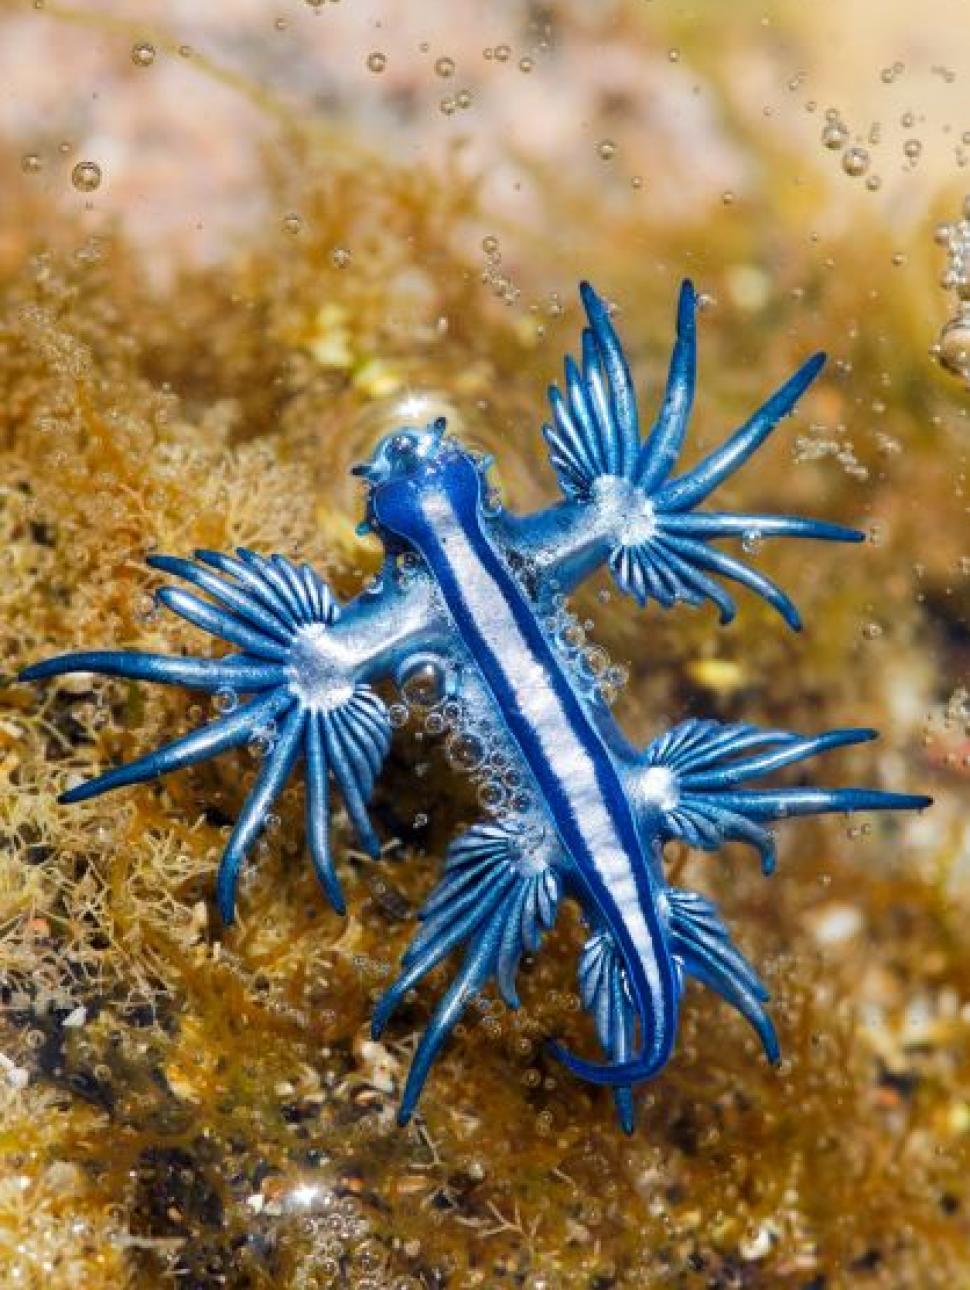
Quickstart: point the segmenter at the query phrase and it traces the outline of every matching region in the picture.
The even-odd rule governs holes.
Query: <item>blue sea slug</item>
[[[256,740],[264,747],[259,773],[221,858],[216,891],[223,920],[233,921],[239,870],[298,761],[304,764],[307,845],[319,880],[336,910],[345,910],[329,834],[330,792],[337,789],[363,848],[376,858],[380,845],[366,808],[391,742],[392,722],[374,684],[387,679],[441,707],[458,757],[482,782],[483,819],[453,841],[398,978],[378,1003],[372,1027],[379,1035],[404,995],[459,946],[464,956],[417,1048],[402,1097],[400,1122],[410,1119],[435,1058],[470,999],[492,979],[509,1007],[518,1006],[516,977],[522,953],[536,950],[565,897],[579,902],[589,933],[579,958],[579,987],[607,1060],[593,1063],[554,1043],[553,1052],[577,1077],[612,1087],[622,1126],[633,1130],[632,1086],[658,1073],[675,1044],[685,977],[695,977],[736,1007],[757,1031],[769,1060],[780,1057],[766,989],[734,942],[710,899],[666,882],[662,847],[671,838],[708,851],[736,839],[755,847],[767,874],[775,864],[771,821],[810,813],[923,808],[929,798],[871,790],[748,786],[773,771],[823,751],[873,739],[870,729],[845,729],[814,735],[699,719],[684,720],[642,749],[629,745],[612,717],[603,686],[570,634],[563,598],[602,565],[639,605],[714,602],[724,623],[736,613],[724,580],[754,590],[797,630],[798,611],[779,586],[715,544],[721,539],[794,537],[856,543],[862,533],[817,519],[697,509],[759,447],[816,376],[825,357],[813,356],[735,433],[690,470],[675,474],[696,388],[695,292],[688,281],[680,290],[676,341],[657,423],[643,437],[630,372],[607,309],[589,284],[579,288],[587,317],[580,364],[567,357],[563,389],[550,388],[551,421],[543,430],[564,500],[533,515],[513,515],[496,503],[487,483],[490,462],[448,434],[444,421],[387,435],[357,472],[367,484],[365,528],[380,537],[386,553],[381,577],[343,607],[313,569],[280,556],[196,550],[193,559],[151,555],[148,563],[196,590],[166,586],[157,593],[163,605],[235,649],[216,659],[101,650],[53,658],[25,669],[26,681],[82,670],[247,697],[190,734],[66,792],[61,800],[75,802],[162,775]]]

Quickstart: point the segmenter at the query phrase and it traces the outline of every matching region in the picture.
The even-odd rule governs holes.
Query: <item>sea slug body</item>
[[[410,1119],[434,1061],[470,999],[493,978],[507,1005],[518,1007],[516,978],[522,954],[537,950],[565,897],[579,902],[589,931],[579,959],[579,987],[607,1060],[593,1063],[554,1043],[553,1052],[576,1076],[611,1087],[623,1128],[634,1128],[633,1086],[663,1068],[675,1045],[684,980],[693,976],[735,1006],[755,1029],[771,1062],[780,1055],[765,988],[707,897],[666,882],[662,847],[671,838],[708,851],[736,839],[756,848],[766,874],[775,866],[771,821],[811,813],[924,808],[926,797],[864,789],[748,786],[768,773],[821,752],[873,739],[870,729],[845,729],[812,735],[691,718],[635,749],[616,725],[595,670],[563,627],[562,599],[602,565],[639,605],[714,602],[724,623],[737,612],[723,579],[763,596],[795,630],[801,626],[796,607],[779,586],[715,544],[720,539],[794,537],[854,543],[862,534],[818,519],[697,509],[763,442],[821,370],[823,355],[812,357],[734,434],[691,469],[675,475],[696,387],[695,293],[689,281],[681,287],[675,344],[658,420],[643,438],[629,369],[605,304],[587,283],[579,288],[587,317],[580,364],[566,358],[564,389],[550,388],[551,422],[543,430],[564,499],[537,513],[519,517],[494,504],[488,488],[489,461],[463,447],[440,420],[424,428],[402,427],[383,439],[358,472],[368,492],[364,524],[384,542],[382,578],[343,607],[311,567],[274,555],[196,551],[193,559],[153,555],[148,563],[194,588],[163,587],[158,598],[171,610],[236,649],[216,660],[103,650],[65,655],[26,668],[25,681],[82,671],[247,696],[204,726],[62,795],[68,803],[148,780],[255,740],[263,748],[261,768],[223,854],[216,883],[224,922],[233,921],[239,871],[298,761],[304,767],[307,847],[323,889],[338,912],[345,908],[329,836],[330,792],[335,787],[365,851],[380,854],[367,806],[390,745],[393,724],[374,684],[389,678],[406,692],[417,683],[450,712],[451,737],[468,767],[501,767],[480,792],[485,817],[453,842],[397,979],[378,1003],[372,1028],[379,1035],[405,994],[460,945],[465,955],[420,1040],[403,1093],[399,1120]]]

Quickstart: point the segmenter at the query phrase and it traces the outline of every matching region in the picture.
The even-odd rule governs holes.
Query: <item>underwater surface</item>
[[[235,0],[231,3],[0,0],[0,1254],[0,1286],[608,1290],[612,1287],[957,1287],[970,1284],[970,536],[967,466],[970,437],[970,25],[961,0],[682,3],[672,0],[453,1]],[[220,648],[158,604],[150,555],[246,547],[310,563],[344,600],[379,572],[380,543],[357,532],[363,493],[349,471],[396,425],[444,416],[465,442],[496,457],[493,477],[508,507],[533,510],[558,496],[541,433],[547,393],[584,325],[575,287],[588,278],[614,308],[647,429],[663,392],[679,282],[688,275],[698,287],[700,372],[686,466],[708,454],[814,350],[829,351],[828,367],[764,447],[717,495],[722,509],[807,514],[865,531],[859,546],[746,540],[743,558],[786,588],[806,621],[799,635],[744,589],[736,621],[722,628],[713,606],[639,609],[602,573],[569,601],[581,629],[616,669],[615,716],[639,746],[689,717],[800,730],[872,725],[882,737],[780,779],[932,794],[931,810],[779,822],[774,875],[737,843],[714,855],[669,842],[667,878],[710,896],[767,985],[784,1060],[771,1067],[746,1022],[711,992],[689,984],[673,1061],[636,1094],[637,1131],[623,1134],[608,1091],[579,1082],[550,1056],[546,1039],[593,1051],[575,972],[584,931],[572,905],[522,966],[515,1012],[490,988],[472,1003],[434,1067],[410,1125],[395,1120],[411,1056],[455,965],[441,964],[372,1040],[371,1011],[394,977],[454,833],[479,817],[478,791],[432,710],[404,710],[371,806],[383,852],[372,860],[338,810],[332,848],[349,913],[332,911],[306,858],[301,777],[286,787],[241,879],[236,923],[224,928],[215,903],[215,868],[261,763],[258,746],[81,805],[59,805],[58,794],[217,715],[226,698],[83,674],[29,687],[16,674],[47,655],[96,647],[178,653]]]

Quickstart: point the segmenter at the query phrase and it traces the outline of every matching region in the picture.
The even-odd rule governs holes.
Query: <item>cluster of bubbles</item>
[[[835,107],[826,110],[825,123],[821,132],[821,143],[827,150],[841,153],[841,163],[844,173],[853,178],[867,176],[866,187],[873,192],[881,186],[881,180],[878,175],[870,174],[871,156],[869,149],[860,142],[850,142],[851,133],[849,127]],[[870,134],[870,142],[878,142],[878,129],[874,127]]]
[[[388,714],[392,727],[401,728],[414,718],[425,735],[442,739],[445,758],[453,769],[469,777],[476,787],[479,805],[491,817],[511,824],[530,816],[535,804],[528,774],[506,736],[450,693],[447,669],[436,661],[429,659],[417,663],[401,678],[400,701],[390,706]]]
[[[103,177],[102,167],[92,160],[81,160],[74,165],[71,171],[71,181],[74,188],[81,193],[92,193],[100,187]],[[44,162],[42,156],[34,151],[22,155],[20,161],[21,169],[24,174],[37,175],[43,170]],[[65,142],[60,145],[58,150],[63,154],[68,153],[71,149],[70,143]]]
[[[453,95],[446,95],[440,100],[439,107],[441,112],[445,115],[451,116],[458,110],[466,110],[471,107],[473,100],[471,91],[464,89]]]
[[[549,637],[581,692],[590,698],[611,706],[628,680],[628,670],[621,665],[613,663],[608,652],[604,648],[589,641],[589,633],[595,624],[589,619],[582,621],[569,609],[565,596],[558,593],[553,596],[544,624]]]
[[[847,425],[838,422],[833,428],[820,424],[812,424],[810,435],[800,435],[795,438],[792,448],[793,461],[798,464],[820,460],[832,456],[849,477],[864,481],[870,477],[868,467],[858,459],[853,443],[847,437]]]
[[[494,235],[487,235],[482,239],[481,246],[486,264],[481,274],[481,281],[492,290],[494,294],[506,304],[511,306],[520,298],[521,290],[502,269],[502,256],[499,238]]]
[[[942,366],[965,381],[970,381],[970,196],[964,199],[962,217],[953,223],[939,225],[935,232],[935,241],[946,250],[947,263],[941,278],[941,285],[945,290],[954,292],[958,302],[956,312],[943,327],[933,352]]]

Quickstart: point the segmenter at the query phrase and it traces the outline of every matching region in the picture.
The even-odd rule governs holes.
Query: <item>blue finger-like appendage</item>
[[[665,480],[676,463],[682,447],[693,404],[696,382],[696,296],[693,285],[688,279],[682,283],[678,304],[676,338],[671,357],[663,403],[655,426],[642,449],[638,471],[638,483],[649,496]]]
[[[332,594],[327,586],[316,574],[312,567],[305,563],[299,567],[308,602],[312,607],[312,616],[314,621],[330,623],[334,617],[335,603]]]
[[[457,1023],[467,1003],[483,986],[493,971],[502,924],[500,919],[490,923],[471,945],[460,970],[437,1006],[422,1037],[408,1074],[397,1118],[399,1124],[403,1126],[410,1120],[432,1065],[440,1049]]]
[[[237,548],[237,553],[241,560],[251,568],[264,582],[267,586],[271,587],[286,609],[288,618],[298,627],[304,625],[302,606],[294,596],[290,587],[277,568],[266,558],[246,548]]]
[[[303,623],[310,623],[313,619],[313,610],[306,595],[305,587],[297,569],[288,561],[277,553],[270,557],[271,564],[290,589],[292,601],[299,608],[300,618]]]
[[[601,474],[620,475],[620,447],[617,431],[613,420],[609,392],[598,346],[591,331],[585,328],[581,338],[583,362],[583,377],[590,414],[596,425],[597,450]]]
[[[633,1013],[624,991],[623,979],[619,972],[613,972],[608,986],[612,997],[613,1032],[614,1039],[610,1052],[612,1060],[623,1063],[632,1055],[633,1035]],[[624,1133],[631,1135],[635,1128],[635,1115],[633,1091],[629,1086],[619,1086],[612,1090],[619,1120]]]
[[[330,832],[329,775],[319,713],[311,712],[307,714],[305,738],[306,822],[307,840],[315,873],[336,912],[342,915],[346,912],[346,904],[334,865],[330,845]]]
[[[659,1071],[664,1063],[657,1064],[646,1058],[633,1058],[625,1062],[613,1064],[596,1063],[578,1057],[558,1041],[552,1040],[548,1044],[549,1053],[577,1077],[593,1084],[614,1088],[630,1086],[650,1078]]]
[[[548,386],[548,397],[553,413],[553,425],[543,425],[542,433],[550,449],[550,461],[567,496],[572,497],[585,497],[594,471],[587,458],[584,438],[581,431],[574,423],[566,403],[556,386]]]
[[[217,902],[223,922],[228,926],[235,920],[235,896],[239,873],[244,858],[265,827],[270,808],[285,786],[299,754],[306,715],[304,708],[296,707],[287,714],[272,750],[267,752],[255,783],[243,806],[220,862],[217,879]]]
[[[713,903],[705,897],[693,891],[668,888],[666,894],[672,951],[682,964],[685,971],[719,994],[743,1014],[759,1035],[769,1060],[778,1062],[779,1048],[773,1024],[762,1006],[769,998],[769,993],[752,966],[733,942]]]
[[[241,584],[275,616],[293,630],[297,629],[299,625],[290,610],[271,585],[260,575],[258,571],[238,558],[225,553],[203,549],[195,549],[194,554],[196,559],[233,577]]]
[[[922,810],[932,804],[932,797],[862,789],[828,789],[807,787],[775,790],[752,790],[711,794],[711,800],[752,819],[778,819],[794,816],[828,813],[849,813],[867,810]]]
[[[375,859],[380,854],[380,842],[368,815],[365,796],[360,783],[371,772],[348,735],[354,719],[347,715],[347,708],[340,708],[326,715],[325,721],[326,753],[341,793],[347,813],[362,848]]]
[[[345,732],[348,744],[361,768],[361,789],[368,800],[390,745],[390,733],[385,709],[381,700],[371,691],[364,687],[358,687],[352,701],[342,710],[345,721]]]
[[[711,600],[718,608],[721,625],[727,625],[736,617],[737,607],[733,598],[713,579],[681,556],[673,541],[657,538],[653,544],[659,556],[669,564],[670,568],[687,588],[694,587],[700,596]],[[686,598],[682,590],[678,593],[682,599]]]
[[[470,858],[459,864],[454,864],[450,858],[444,875],[440,883],[433,891],[422,908],[421,915],[422,919],[429,919],[435,916],[445,907],[455,908],[455,902],[465,896],[470,888],[478,884],[487,873],[495,868],[495,857],[489,853],[477,858]]]
[[[655,558],[650,546],[632,547],[620,546],[609,555],[608,565],[620,589],[633,597],[642,608],[651,596],[665,608],[670,608],[678,595],[678,583],[669,569],[663,569]]]
[[[217,637],[238,645],[248,653],[278,661],[287,661],[290,656],[290,649],[272,638],[248,626],[227,611],[223,610],[191,593],[172,587],[163,587],[156,593],[159,600],[179,616]]]
[[[402,972],[389,989],[383,994],[375,1007],[372,1019],[371,1031],[373,1039],[379,1038],[392,1014],[408,992],[458,945],[469,937],[472,933],[494,910],[496,901],[483,908],[473,906],[455,919],[440,936],[427,942],[422,953],[416,954],[412,945],[402,961]]]
[[[583,1005],[592,1015],[600,1043],[616,1065],[623,1066],[630,1077],[630,1062],[635,1036],[635,1011],[627,990],[625,970],[612,933],[602,928],[588,939],[581,952],[578,968],[579,991]],[[595,1081],[613,1084],[621,1121],[625,1126],[632,1118],[632,1097],[627,1096],[628,1086],[645,1076],[641,1074],[634,1078],[612,1077]],[[583,1064],[555,1041],[551,1046],[552,1053],[568,1065]],[[601,1071],[612,1068],[595,1065],[594,1070]]]
[[[422,924],[405,953],[403,962],[409,965],[413,956],[420,955],[441,937],[450,935],[452,926],[464,925],[465,916],[472,916],[472,925],[491,916],[498,903],[515,884],[514,874],[506,870],[486,877],[428,917],[427,910],[422,910]]]
[[[687,726],[694,725],[698,728],[687,733],[685,739],[674,744],[668,742],[669,736],[662,736],[646,749],[648,764],[660,764],[681,772],[693,773],[752,748],[786,746],[796,742],[798,737],[790,732],[737,724],[732,724],[722,727],[720,723],[708,721],[682,723]],[[677,734],[679,727],[671,733]]]
[[[607,378],[609,409],[618,434],[620,453],[617,472],[627,478],[632,478],[638,453],[638,415],[634,386],[628,365],[605,304],[588,282],[581,282],[579,291]]]
[[[875,739],[878,733],[871,729],[860,728],[830,731],[815,737],[795,738],[784,742],[781,747],[754,757],[744,758],[713,770],[708,770],[702,773],[691,771],[681,777],[680,782],[685,789],[695,791],[727,787],[751,778],[756,778],[788,765],[834,748],[855,745]]]
[[[656,495],[655,501],[659,511],[683,511],[699,503],[750,457],[764,441],[784,416],[790,413],[797,401],[819,373],[825,361],[825,355],[820,352],[807,361],[733,436],[690,471],[666,484]]]
[[[286,683],[288,675],[287,669],[275,664],[235,658],[211,659],[182,657],[127,651],[89,651],[69,654],[42,661],[23,670],[18,678],[23,681],[34,681],[71,673],[84,672],[177,685],[204,692],[216,692],[224,689],[250,693]]]
[[[84,801],[114,789],[156,778],[166,773],[192,765],[247,742],[260,728],[266,725],[294,702],[293,695],[281,688],[242,705],[236,710],[134,761],[66,791],[58,799],[65,803]]]
[[[719,995],[738,1010],[755,1030],[761,1040],[766,1057],[771,1064],[777,1065],[781,1057],[780,1046],[773,1022],[758,998],[745,988],[727,972],[720,970],[700,955],[690,952],[684,955],[685,965],[696,979]]]
[[[505,916],[505,926],[503,930],[496,963],[496,978],[502,998],[509,1008],[518,1009],[520,1005],[516,979],[518,966],[523,950],[523,934],[522,925],[523,917],[530,895],[528,884],[523,883],[513,896]]]
[[[753,538],[757,540],[778,537],[792,537],[816,540],[857,543],[865,540],[865,534],[859,530],[838,524],[811,518],[779,515],[689,512],[683,514],[674,512],[663,516],[662,526],[664,531],[704,539],[723,537]]]
[[[590,471],[586,483],[604,473],[604,464],[598,435],[588,407],[582,374],[571,356],[566,356],[564,363],[566,397],[571,418],[581,437],[584,459],[589,463]]]
[[[793,630],[800,630],[802,624],[797,608],[787,595],[771,580],[764,575],[723,552],[690,538],[682,537],[668,537],[666,543],[689,561],[748,587],[778,611]]]
[[[292,640],[292,631],[274,614],[268,611],[257,599],[228,580],[215,575],[207,569],[183,558],[164,555],[152,555],[146,559],[150,567],[184,579],[208,593],[261,632],[285,644]]]
[[[508,1007],[519,1008],[519,998],[516,980],[519,965],[524,951],[533,952],[539,948],[543,933],[551,927],[555,919],[561,894],[561,882],[554,868],[547,868],[541,872],[517,879],[518,890],[510,896],[503,915],[505,926],[502,932],[496,966],[496,976],[501,994]]]
[[[770,995],[751,965],[730,939],[723,925],[706,927],[695,922],[691,928],[688,940],[677,933],[673,939],[675,953],[684,958],[685,965],[692,973],[696,962],[703,962],[711,973],[730,978],[737,986],[759,1002],[767,1002]]]
[[[762,873],[768,877],[776,870],[777,854],[773,835],[770,830],[739,814],[722,807],[713,805],[710,799],[692,798],[686,793],[681,802],[681,809],[688,815],[705,814],[712,820],[718,836],[712,849],[719,849],[722,841],[730,839],[748,844],[758,851]],[[673,836],[677,836],[677,830],[671,830]]]

